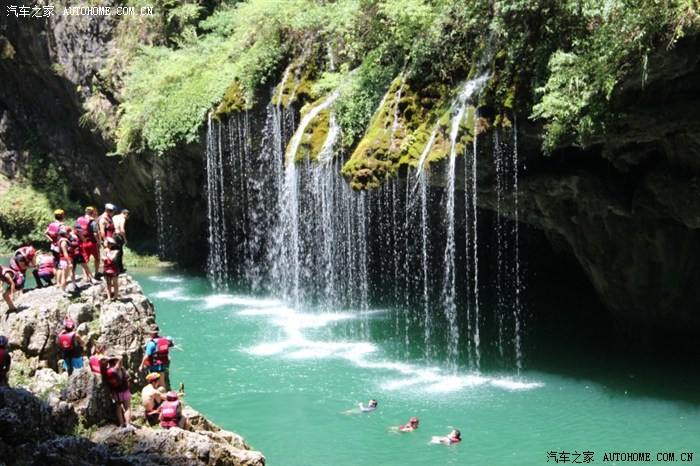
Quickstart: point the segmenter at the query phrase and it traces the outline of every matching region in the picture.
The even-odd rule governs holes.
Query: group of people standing
[[[54,221],[50,223],[45,231],[45,235],[49,242],[49,253],[38,251],[31,245],[21,247],[15,251],[7,266],[0,269],[0,279],[5,286],[3,298],[8,306],[8,312],[17,311],[12,297],[24,290],[27,270],[32,266],[37,288],[52,286],[54,278],[63,291],[64,297],[69,297],[68,280],[72,281],[74,292],[77,288],[75,272],[80,264],[86,283],[99,284],[101,277],[105,278],[107,296],[108,300],[119,299],[118,275],[126,271],[123,265],[123,246],[127,244],[126,223],[130,215],[129,209],[122,209],[119,214],[115,205],[107,202],[103,213],[98,216],[96,207],[90,206],[86,207],[83,215],[77,218],[72,228],[65,224],[65,211],[57,208],[54,212]],[[94,269],[92,273],[88,267],[92,257]]]

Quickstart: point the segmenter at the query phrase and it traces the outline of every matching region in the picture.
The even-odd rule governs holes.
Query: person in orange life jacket
[[[95,280],[90,272],[83,255],[79,236],[74,232],[69,230],[70,252],[72,261],[71,278],[74,288],[77,289],[75,274],[77,266],[80,265],[83,270],[83,275],[86,281],[93,284],[100,283]]]
[[[102,252],[103,276],[105,277],[107,298],[109,300],[115,300],[119,299],[119,293],[118,270],[116,259],[118,252],[114,238],[110,237],[105,241],[106,245]]]
[[[147,384],[144,387],[141,393],[142,404],[144,408],[147,422],[152,426],[156,425],[159,421],[161,404],[166,400],[166,391],[164,387],[159,387],[160,372],[151,372],[146,377]]]
[[[89,263],[90,257],[94,257],[94,274],[93,285],[99,282],[97,279],[100,269],[100,242],[98,238],[99,233],[97,223],[94,218],[96,211],[95,207],[89,206],[85,208],[85,214],[77,219],[75,225],[76,232],[81,241],[81,249],[85,263]]]
[[[122,357],[110,354],[107,358],[107,363],[102,374],[104,379],[110,385],[110,395],[112,400],[115,404],[116,415],[120,427],[127,427],[131,425],[131,404],[130,381],[127,371],[122,366]]]
[[[439,436],[433,436],[431,440],[432,443],[447,444],[452,444],[461,442],[461,434],[459,430],[453,429],[448,435],[443,437]]]
[[[69,237],[69,229],[65,227],[61,227],[59,230],[59,235],[58,244],[60,253],[58,266],[56,274],[57,284],[62,288],[64,297],[68,297],[71,295],[67,290],[67,286],[68,278],[72,265],[71,243]]]
[[[419,426],[419,419],[415,417],[412,417],[408,423],[398,427],[396,429],[402,432],[408,432],[416,430]]]
[[[37,288],[43,288],[44,286],[42,280],[46,282],[46,286],[53,286],[52,280],[54,276],[53,266],[54,260],[52,255],[47,253],[39,253],[37,256],[37,267],[32,272],[37,284]]]
[[[58,265],[60,260],[60,252],[58,244],[59,236],[59,229],[64,226],[63,222],[65,213],[62,209],[56,209],[54,212],[54,222],[50,223],[44,235],[48,238],[50,245],[50,251],[54,258],[54,269],[58,269]]]
[[[98,228],[99,238],[102,246],[104,247],[108,246],[106,245],[107,239],[114,236],[115,228],[113,220],[113,217],[117,209],[115,205],[108,202],[105,206],[105,210],[98,219]]]
[[[114,239],[116,240],[119,253],[117,259],[119,274],[125,273],[126,269],[123,265],[123,246],[128,243],[126,234],[125,225],[130,215],[130,211],[127,209],[122,209],[120,214],[114,215],[112,218],[115,230],[114,233]]]
[[[139,368],[140,371],[147,367],[150,373],[157,372],[161,374],[158,385],[167,389],[167,381],[168,375],[167,370],[170,362],[169,355],[169,348],[175,345],[171,339],[159,336],[159,328],[155,326],[147,330],[150,338],[146,345],[145,353]]]
[[[71,375],[74,369],[79,369],[83,367],[83,350],[85,343],[81,337],[77,334],[75,321],[69,317],[64,320],[64,328],[57,337],[57,342],[60,348],[63,352],[63,368]]]
[[[7,286],[3,293],[3,298],[9,307],[7,313],[17,311],[13,299],[16,293],[21,292],[24,286],[24,275],[10,268],[0,267],[0,281]]]
[[[168,429],[172,427],[178,427],[184,430],[192,430],[187,417],[182,414],[182,405],[178,398],[178,394],[173,391],[166,392],[166,401],[163,402],[160,407],[160,421],[161,427]]]
[[[10,268],[24,274],[29,267],[33,267],[36,268],[36,249],[32,246],[25,246],[16,250],[10,260]]]
[[[105,354],[106,350],[106,346],[102,343],[98,343],[93,349],[93,353],[89,360],[89,365],[92,372],[98,374],[102,374],[103,368],[107,362],[107,358]]]
[[[9,351],[7,348],[8,343],[8,339],[4,335],[0,335],[0,386],[8,384],[8,376],[11,364],[11,356]]]

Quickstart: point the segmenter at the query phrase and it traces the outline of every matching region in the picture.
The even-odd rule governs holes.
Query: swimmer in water
[[[445,444],[453,444],[461,442],[461,434],[459,430],[453,429],[448,435],[443,437],[439,436],[433,436],[431,440],[432,443]]]
[[[361,403],[359,403],[359,406],[360,412],[371,412],[375,410],[377,406],[377,402],[375,399],[371,399],[366,407]]]
[[[410,432],[416,430],[419,426],[419,419],[416,417],[412,417],[407,424],[401,425],[403,426],[393,427],[392,430],[397,430],[401,432]]]

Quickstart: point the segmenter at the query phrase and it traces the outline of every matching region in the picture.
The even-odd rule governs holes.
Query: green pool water
[[[685,364],[658,363],[585,349],[585,345],[560,345],[557,338],[545,342],[540,335],[525,339],[524,371],[477,372],[413,358],[392,335],[401,310],[371,309],[367,312],[323,312],[296,308],[274,297],[256,297],[234,292],[214,293],[202,277],[159,271],[141,270],[134,274],[155,306],[162,333],[174,337],[181,350],[174,350],[171,368],[172,382],[186,384],[186,401],[225,429],[241,433],[252,447],[264,453],[270,466],[305,465],[379,465],[642,464],[637,461],[622,461],[612,453],[648,453],[655,464],[665,459],[681,464],[700,464],[700,378],[695,367]],[[462,443],[448,446],[430,443],[432,435],[446,435],[453,427],[462,431]],[[413,416],[421,419],[418,431],[399,434],[390,428],[405,423]],[[380,404],[375,412],[360,414],[354,408],[374,397]]]

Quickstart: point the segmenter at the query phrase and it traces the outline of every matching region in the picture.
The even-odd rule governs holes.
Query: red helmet
[[[174,401],[178,400],[178,396],[176,392],[172,391],[170,391],[166,393],[166,399],[169,401]]]
[[[419,421],[420,420],[416,417],[412,417],[410,420],[410,423],[418,423]]]
[[[66,318],[64,321],[64,327],[68,330],[72,330],[75,326],[75,321],[71,318]]]

